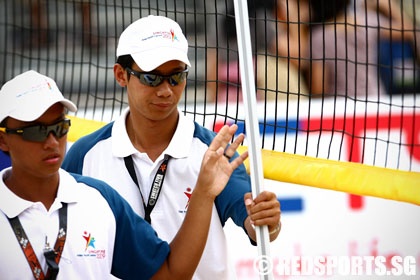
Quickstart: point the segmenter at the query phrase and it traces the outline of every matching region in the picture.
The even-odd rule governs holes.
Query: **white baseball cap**
[[[28,122],[36,120],[48,110],[53,104],[60,102],[70,111],[75,112],[77,108],[74,103],[64,98],[57,86],[54,80],[33,70],[30,70],[17,76],[3,85],[0,91],[0,122],[9,117],[22,121]]]
[[[134,60],[141,70],[148,72],[155,69],[164,63],[173,60],[183,61],[186,65],[191,66],[188,57],[188,43],[178,23],[167,17],[150,15],[134,22],[127,27],[120,36],[116,56],[131,55]]]

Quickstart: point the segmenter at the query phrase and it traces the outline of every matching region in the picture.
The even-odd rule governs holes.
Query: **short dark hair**
[[[7,124],[6,124],[8,117],[7,117],[0,122],[0,127],[7,127]]]
[[[135,63],[134,60],[131,55],[124,55],[117,57],[116,63],[120,64],[123,69],[125,70],[127,67],[132,68],[132,65]],[[128,75],[128,80],[129,80],[131,75]]]
[[[123,55],[118,57],[116,63],[120,64],[125,70],[128,66],[130,69],[135,62],[131,55]]]

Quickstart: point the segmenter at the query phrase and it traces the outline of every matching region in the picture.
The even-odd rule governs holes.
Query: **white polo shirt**
[[[215,133],[197,124],[180,113],[176,131],[168,147],[155,162],[151,161],[147,155],[136,150],[130,141],[125,126],[125,120],[129,111],[127,108],[118,119],[95,132],[80,139],[72,145],[67,154],[62,167],[68,171],[94,177],[107,182],[125,198],[137,213],[144,217],[144,208],[140,192],[141,191],[145,200],[146,204],[154,177],[166,154],[170,156],[166,173],[160,195],[151,215],[152,226],[163,240],[170,242],[176,234],[182,223],[188,208],[189,196],[193,190],[199,173],[203,156],[215,135]],[[230,180],[223,192],[216,198],[212,216],[211,225],[206,247],[193,279],[234,279],[235,275],[233,267],[229,260],[225,235],[223,229],[225,223],[230,217],[238,226],[242,227],[247,215],[243,200],[244,193],[251,191],[250,180],[244,166],[240,166],[232,175]],[[132,156],[138,181],[140,185],[140,190],[130,176],[124,162],[125,156]]]
[[[121,279],[149,279],[159,268],[166,258],[169,252],[169,245],[156,237],[156,233],[146,222],[133,212],[130,206],[111,188],[104,183],[97,180],[76,175],[72,176],[60,168],[60,181],[57,196],[52,206],[47,211],[42,203],[27,201],[17,196],[7,188],[2,179],[0,183],[0,279],[34,279],[28,262],[9,222],[8,218],[18,217],[45,274],[47,267],[43,253],[46,237],[52,248],[56,242],[59,225],[58,211],[62,206],[62,202],[68,204],[67,227],[66,240],[59,266],[58,279],[112,279],[111,272]],[[4,178],[10,167],[1,171],[0,178]]]

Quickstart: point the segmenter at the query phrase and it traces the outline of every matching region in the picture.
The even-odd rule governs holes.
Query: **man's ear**
[[[126,86],[128,82],[127,77],[127,72],[120,64],[116,63],[114,66],[113,71],[114,69],[114,76],[117,82],[121,87],[125,87]]]
[[[9,150],[9,149],[6,139],[6,133],[0,131],[0,150],[5,151],[3,152],[8,152]]]

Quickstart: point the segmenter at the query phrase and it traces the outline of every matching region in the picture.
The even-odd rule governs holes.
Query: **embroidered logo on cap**
[[[145,41],[152,39],[162,38],[165,39],[169,39],[173,42],[175,41],[179,41],[179,40],[175,34],[175,32],[172,28],[170,31],[156,31],[152,33],[153,34],[149,36],[142,39],[140,40]]]

